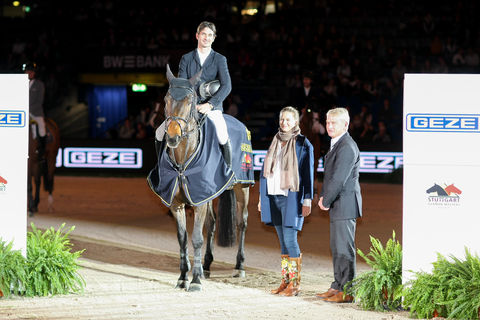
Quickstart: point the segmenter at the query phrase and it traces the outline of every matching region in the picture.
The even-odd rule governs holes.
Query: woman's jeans
[[[300,250],[297,239],[298,230],[291,227],[287,227],[283,225],[283,218],[287,212],[285,212],[287,205],[287,197],[279,195],[269,195],[271,212],[272,217],[272,221],[275,226],[276,231],[279,239],[281,250],[281,254],[288,255],[293,258],[300,257]]]

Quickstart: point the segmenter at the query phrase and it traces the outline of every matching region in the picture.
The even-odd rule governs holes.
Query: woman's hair
[[[206,21],[202,21],[197,28],[197,33],[199,34],[204,28],[208,28],[212,30],[214,34],[215,37],[216,35],[216,28],[214,23]]]
[[[280,112],[279,118],[284,112],[288,112],[292,114],[293,115],[295,120],[296,120],[297,124],[299,123],[299,111],[295,108],[291,106],[285,106]]]
[[[350,119],[349,114],[347,109],[339,107],[340,108],[335,108],[331,109],[327,112],[327,116],[329,116],[329,115],[336,118],[336,119],[340,119],[344,120],[347,124],[348,126]]]

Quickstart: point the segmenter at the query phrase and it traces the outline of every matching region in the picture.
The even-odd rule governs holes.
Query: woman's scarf
[[[281,148],[280,155],[280,173],[281,189],[287,189],[293,192],[299,192],[299,183],[298,162],[295,148],[297,135],[300,134],[300,129],[297,125],[288,132],[284,132],[280,129],[273,139],[271,144],[267,152],[264,162],[264,170],[263,174],[265,178],[271,177],[273,175],[277,161],[277,155],[280,148]],[[286,142],[286,143],[282,149],[282,142]]]

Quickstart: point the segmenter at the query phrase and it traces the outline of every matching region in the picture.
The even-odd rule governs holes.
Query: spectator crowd
[[[287,103],[301,109],[307,107],[318,112],[323,123],[326,111],[333,106],[349,106],[351,117],[350,131],[361,146],[400,144],[402,131],[403,77],[404,73],[480,73],[480,26],[476,14],[479,10],[480,2],[472,0],[449,1],[445,0],[432,1],[396,0],[366,2],[357,0],[276,1],[276,12],[265,14],[264,9],[274,1],[259,1],[259,13],[252,16],[241,14],[246,1],[198,1],[194,7],[183,1],[157,4],[150,2],[131,4],[126,2],[87,0],[78,3],[51,1],[42,1],[33,4],[30,12],[23,17],[1,17],[0,24],[3,30],[11,30],[4,37],[1,47],[0,69],[4,72],[16,72],[24,61],[36,61],[46,86],[46,107],[59,103],[66,86],[77,86],[78,74],[91,69],[90,59],[94,59],[106,52],[129,53],[154,53],[164,49],[186,52],[195,46],[194,28],[201,20],[210,20],[216,23],[219,31],[214,48],[227,57],[232,78],[233,90],[225,108],[246,122],[259,110],[276,113]],[[148,138],[153,134],[145,115],[140,113],[131,115],[113,131],[113,138]],[[308,100],[301,96],[305,91],[305,77],[308,83]]]

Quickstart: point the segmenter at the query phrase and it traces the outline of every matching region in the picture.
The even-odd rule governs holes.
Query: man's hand
[[[323,197],[320,197],[318,204],[318,206],[319,206],[321,210],[329,210],[329,208],[325,207],[323,204]]]
[[[213,109],[213,106],[209,103],[203,103],[205,104],[200,104],[196,106],[197,111],[203,114],[205,114]]]

